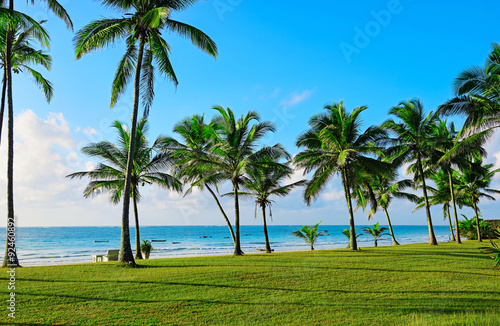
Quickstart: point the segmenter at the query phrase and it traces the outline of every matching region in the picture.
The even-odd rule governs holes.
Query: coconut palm
[[[342,102],[325,106],[326,113],[316,115],[311,118],[309,122],[311,129],[300,135],[296,143],[298,147],[302,147],[306,149],[295,156],[295,163],[298,168],[303,168],[306,173],[314,171],[313,177],[306,187],[304,193],[304,198],[307,204],[311,205],[311,199],[316,198],[322,191],[330,179],[340,173],[349,214],[350,226],[350,232],[354,233],[355,227],[351,196],[351,191],[362,175],[369,175],[386,174],[388,165],[370,156],[381,152],[382,148],[374,143],[387,136],[386,132],[380,128],[371,126],[362,133],[360,129],[360,114],[368,107],[358,107],[351,113],[347,112]],[[350,246],[351,250],[357,250],[356,238],[352,236]]]
[[[460,173],[458,178],[457,193],[469,199],[471,203],[475,213],[478,238],[478,241],[482,242],[482,236],[480,230],[479,215],[480,211],[478,205],[481,198],[486,198],[492,200],[497,200],[491,194],[500,194],[500,190],[493,189],[489,188],[491,182],[495,174],[500,171],[500,169],[492,170],[493,164],[484,165],[480,159],[477,159],[469,165],[469,168],[465,169]]]
[[[284,180],[291,177],[293,170],[288,164],[282,164],[270,161],[269,162],[263,161],[256,165],[250,167],[247,171],[247,177],[243,179],[242,188],[247,191],[243,194],[255,197],[255,217],[257,217],[257,207],[260,206],[262,214],[266,251],[268,253],[272,252],[267,231],[266,212],[266,208],[269,207],[269,214],[272,219],[272,212],[271,207],[273,202],[269,197],[283,197],[288,195],[295,187],[306,185],[306,180],[302,180],[285,185],[282,184]]]
[[[465,116],[466,120],[464,124],[465,132],[474,132],[487,129],[500,127],[500,45],[496,43],[492,43],[492,52],[489,54],[483,67],[477,66],[473,66],[461,72],[454,82],[453,87],[456,97],[448,101],[439,108],[438,112],[443,115],[459,114]]]
[[[403,101],[399,105],[392,108],[389,113],[398,118],[400,122],[389,119],[383,123],[382,127],[389,131],[395,137],[387,139],[390,146],[386,151],[388,157],[394,159],[397,164],[416,162],[414,184],[421,183],[424,196],[425,205],[429,236],[429,243],[432,245],[437,245],[437,241],[434,233],[428,197],[425,176],[422,161],[426,158],[430,156],[432,151],[436,148],[438,141],[434,136],[433,131],[438,120],[438,115],[432,112],[425,116],[422,103],[419,100]]]
[[[357,205],[356,209],[361,207],[364,211],[369,201],[371,204],[371,208],[368,214],[368,220],[374,217],[380,207],[383,210],[387,219],[388,226],[392,240],[394,245],[399,245],[394,234],[390,217],[388,212],[388,208],[394,198],[405,199],[416,203],[418,196],[402,191],[405,189],[411,187],[412,181],[407,179],[398,181],[396,181],[397,176],[396,169],[392,169],[391,174],[385,175],[375,175],[366,177],[364,181],[358,184],[352,196],[356,199]]]
[[[114,44],[120,40],[125,40],[126,46],[126,51],[119,63],[112,86],[111,107],[115,105],[119,98],[125,91],[133,76],[134,79],[134,99],[131,130],[131,137],[124,194],[122,218],[122,231],[119,261],[135,265],[130,244],[129,227],[129,211],[133,157],[134,153],[139,104],[141,95],[144,109],[144,117],[147,117],[155,95],[154,90],[155,66],[161,75],[170,79],[177,86],[178,81],[169,58],[170,46],[162,36],[162,32],[170,31],[190,39],[193,44],[210,55],[216,57],[217,51],[215,43],[205,34],[197,28],[170,18],[172,12],[183,10],[194,4],[197,0],[103,0],[102,4],[125,14],[120,18],[106,18],[93,21],[78,31],[75,38],[76,58],[79,59],[84,55]]]
[[[42,50],[36,50],[32,45],[33,41],[44,42],[43,35],[41,35],[38,26],[32,26],[26,30],[22,30],[21,25],[18,23],[13,41],[11,58],[12,62],[11,66],[14,73],[25,73],[32,78],[37,85],[42,89],[46,98],[47,102],[50,102],[53,95],[53,89],[51,84],[48,80],[44,78],[42,74],[31,67],[32,64],[40,65],[49,71],[52,63],[52,57]],[[0,66],[3,70],[2,88],[0,104],[0,136],[1,138],[6,97],[7,85],[6,44],[6,40],[7,32],[6,25],[0,25]],[[40,21],[39,26],[41,27],[45,21]],[[44,34],[48,35],[46,31],[43,29]]]
[[[283,158],[288,158],[287,153],[281,145],[277,144],[271,147],[266,147],[256,150],[257,144],[268,132],[274,132],[275,128],[271,122],[259,122],[260,118],[256,112],[251,111],[237,119],[231,109],[218,106],[212,108],[219,113],[214,119],[214,124],[212,128],[207,128],[207,136],[210,140],[211,146],[207,155],[193,156],[184,165],[188,175],[198,175],[202,177],[192,185],[197,186],[203,184],[218,184],[224,181],[231,182],[234,199],[235,217],[235,248],[234,255],[241,255],[240,230],[239,190],[244,180],[245,172],[264,158],[269,158],[276,160]]]
[[[118,145],[105,141],[88,145],[82,149],[82,153],[89,156],[104,161],[91,171],[78,172],[68,175],[69,178],[87,178],[91,180],[84,191],[84,198],[94,197],[104,191],[109,193],[109,201],[113,204],[118,204],[123,197],[128,153],[131,138],[129,130],[120,122],[116,120],[113,126],[118,133]],[[178,180],[166,172],[171,166],[174,161],[168,153],[155,154],[160,148],[162,137],[158,137],[150,148],[146,136],[148,128],[146,120],[142,119],[138,124],[134,157],[134,162],[131,181],[131,196],[133,203],[135,220],[136,242],[136,259],[142,259],[140,244],[139,217],[137,205],[141,198],[140,187],[146,184],[154,185],[174,191],[182,192],[182,185]]]
[[[495,263],[495,268],[496,268],[500,267],[500,249],[498,245],[490,239],[491,247],[482,247],[478,248],[481,249],[483,253],[488,254],[489,254],[494,261]]]
[[[183,120],[174,126],[174,132],[182,138],[182,143],[171,137],[165,137],[162,142],[161,147],[163,151],[170,151],[177,159],[176,163],[174,167],[176,171],[176,175],[184,180],[184,183],[191,184],[191,187],[186,191],[186,195],[190,193],[195,186],[202,190],[206,188],[214,199],[228,227],[234,244],[236,243],[234,231],[230,221],[212,187],[218,188],[217,181],[223,180],[215,180],[215,184],[211,184],[209,180],[203,179],[208,173],[203,174],[205,171],[198,169],[187,169],[186,163],[194,158],[207,155],[210,147],[211,143],[208,137],[207,129],[214,129],[214,122],[211,122],[207,125],[204,121],[204,116],[194,115]]]
[[[382,236],[389,235],[388,233],[383,233],[389,230],[388,228],[379,226],[379,222],[378,222],[372,226],[374,227],[372,228],[368,227],[364,227],[362,228],[365,234],[369,234],[373,236],[374,238],[374,247],[377,247],[378,241]]]
[[[321,221],[314,226],[304,225],[300,230],[292,232],[293,235],[299,238],[300,238],[304,239],[310,246],[312,251],[313,249],[314,251],[314,245],[317,239],[322,233],[326,233],[327,231],[325,230],[318,232],[318,228],[319,224],[323,221]]]
[[[13,45],[17,41],[21,41],[16,44],[21,44],[24,42],[18,37],[30,38],[34,41],[39,42],[41,46],[48,46],[49,37],[47,33],[40,24],[32,19],[28,16],[13,10],[12,0],[10,4],[11,10],[0,6],[0,18],[2,27],[0,33],[4,33],[3,38],[3,42],[0,46],[1,55],[4,66],[4,84],[6,88],[6,92],[8,113],[8,130],[7,134],[8,140],[7,179],[7,226],[6,249],[2,266],[19,266],[19,262],[16,251],[15,236],[14,194],[13,186],[14,184],[13,176],[14,166],[14,115],[12,89],[12,72],[13,66],[20,63],[18,60],[28,63],[29,59],[24,60],[20,58],[30,55],[23,55],[20,50],[17,57],[12,53]],[[37,55],[32,55],[31,63],[47,63],[46,60],[37,60],[33,59]],[[35,74],[35,81],[41,82],[40,75]]]

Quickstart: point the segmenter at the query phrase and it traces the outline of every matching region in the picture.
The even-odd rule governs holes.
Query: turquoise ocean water
[[[18,255],[21,265],[26,266],[66,264],[92,262],[92,254],[104,254],[109,249],[119,249],[121,231],[120,227],[17,227],[16,232]],[[153,244],[154,250],[151,254],[151,259],[158,258],[219,255],[232,254],[234,248],[227,226],[144,226],[140,228],[141,234],[141,239],[156,240]],[[272,248],[277,252],[284,251],[308,250],[309,248],[304,241],[293,236],[292,232],[298,230],[302,226],[269,226],[268,230]],[[319,230],[327,230],[326,234],[318,239],[314,249],[346,248],[348,242],[342,231],[349,226],[320,226]],[[242,248],[245,253],[258,253],[257,249],[265,248],[262,226],[241,226],[241,240]],[[426,243],[428,239],[428,226],[394,226],[395,235],[401,244],[416,243]],[[435,231],[438,242],[450,241],[450,236],[449,226],[435,226]],[[358,246],[363,247],[373,247],[373,237],[363,234],[358,240]],[[0,228],[0,243],[5,243],[6,228]],[[391,245],[390,236],[378,242],[380,246]],[[132,226],[130,230],[132,238],[132,249],[135,250],[135,230]],[[359,231],[363,226],[358,226]]]

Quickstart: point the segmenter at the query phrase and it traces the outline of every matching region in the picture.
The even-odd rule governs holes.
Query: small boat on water
[[[94,243],[105,243],[109,242],[109,240],[94,240]]]
[[[172,242],[172,244],[180,244],[182,242]]]
[[[151,242],[166,242],[166,240],[151,240]]]

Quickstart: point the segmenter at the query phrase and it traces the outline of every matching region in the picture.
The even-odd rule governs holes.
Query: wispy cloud
[[[299,93],[294,93],[290,94],[287,98],[283,99],[279,104],[285,108],[290,108],[299,104],[305,101],[311,97],[315,91],[311,90],[304,90],[303,92]]]

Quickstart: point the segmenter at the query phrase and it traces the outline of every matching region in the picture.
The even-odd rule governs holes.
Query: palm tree
[[[493,43],[491,53],[489,54],[483,67],[477,66],[473,66],[461,72],[455,80],[453,87],[456,97],[448,101],[439,107],[438,114],[445,115],[459,114],[465,116],[466,120],[464,124],[465,132],[474,132],[487,129],[500,127],[500,83],[498,82],[500,77],[500,44]]]
[[[259,122],[260,118],[256,112],[251,111],[237,119],[231,109],[226,110],[219,106],[212,108],[219,113],[214,119],[214,124],[212,128],[207,128],[207,136],[212,144],[206,155],[192,156],[184,166],[188,175],[197,175],[202,177],[192,185],[197,186],[204,184],[218,184],[223,181],[230,181],[234,198],[235,216],[235,248],[234,255],[242,255],[240,240],[239,188],[244,180],[245,173],[251,166],[255,165],[264,158],[270,158],[276,160],[283,158],[288,158],[287,153],[281,145],[277,144],[271,147],[265,147],[256,151],[257,143],[269,132],[274,132],[275,128],[271,122]],[[253,120],[257,122],[252,125]]]
[[[396,181],[397,176],[396,169],[392,169],[391,175],[374,175],[366,178],[363,182],[358,185],[353,193],[353,197],[356,199],[357,205],[356,209],[362,207],[364,212],[368,203],[367,198],[370,198],[371,208],[368,215],[368,220],[374,217],[380,207],[384,211],[387,221],[392,241],[394,245],[399,245],[394,234],[390,217],[388,212],[388,208],[394,198],[405,199],[416,203],[418,196],[402,191],[405,189],[411,187],[412,181],[407,179],[398,181]]]
[[[74,173],[67,176],[72,179],[77,178],[89,178],[91,181],[84,190],[84,198],[96,196],[103,191],[109,192],[109,199],[112,204],[118,204],[122,198],[126,175],[127,160],[131,137],[129,131],[118,120],[112,125],[118,131],[118,145],[105,141],[88,145],[82,149],[82,153],[101,160],[106,163],[100,163],[94,170]],[[131,181],[131,196],[133,201],[135,221],[136,241],[136,259],[142,259],[140,244],[139,220],[137,204],[141,199],[140,186],[147,184],[156,185],[160,187],[179,192],[183,189],[181,183],[175,178],[165,172],[171,167],[173,161],[168,153],[155,154],[160,148],[162,137],[158,137],[150,148],[146,136],[148,128],[146,120],[142,119],[138,124],[134,157],[134,162]]]
[[[165,137],[162,142],[161,147],[163,151],[171,151],[173,156],[178,159],[174,167],[176,170],[176,175],[184,179],[184,183],[193,185],[186,191],[186,195],[192,191],[195,186],[202,190],[206,188],[214,199],[228,227],[234,244],[236,243],[234,231],[230,221],[212,187],[218,188],[218,182],[224,180],[215,180],[215,184],[210,183],[210,180],[202,179],[208,174],[202,175],[203,170],[197,169],[187,169],[186,163],[199,156],[207,156],[212,143],[207,137],[207,130],[214,128],[214,122],[210,122],[207,126],[204,121],[204,116],[194,115],[183,120],[174,126],[174,132],[180,136],[183,142],[180,142],[170,137]]]
[[[48,35],[44,29],[41,35],[38,26],[32,26],[26,30],[22,30],[21,24],[18,24],[13,41],[11,58],[12,62],[11,66],[14,73],[18,74],[23,72],[32,77],[35,82],[43,91],[47,101],[50,103],[53,93],[53,89],[51,83],[39,72],[30,67],[31,64],[37,64],[42,66],[49,71],[52,63],[52,57],[42,50],[37,50],[32,47],[32,42],[37,41],[44,44],[44,34]],[[0,27],[0,66],[3,70],[2,90],[0,104],[0,136],[1,138],[6,97],[7,85],[6,44],[7,31],[5,24]],[[40,27],[45,21],[38,22]]]
[[[394,159],[397,164],[416,162],[415,166],[416,170],[414,181],[422,183],[429,234],[429,243],[432,245],[437,245],[437,243],[433,228],[427,191],[425,176],[422,162],[425,158],[429,157],[437,145],[437,141],[433,133],[434,127],[438,120],[438,115],[432,112],[425,116],[422,103],[418,100],[411,100],[402,102],[390,110],[389,114],[396,116],[401,122],[396,122],[392,119],[385,121],[382,126],[396,137],[387,139],[391,146],[386,151],[389,158]]]
[[[300,238],[304,239],[310,246],[312,251],[313,249],[314,251],[314,245],[317,239],[322,233],[326,233],[328,231],[324,230],[319,232],[317,232],[319,224],[323,221],[320,221],[320,222],[313,226],[312,227],[308,225],[303,226],[300,230],[292,232],[293,235],[299,238]]]
[[[368,227],[364,227],[362,228],[365,234],[371,234],[374,238],[374,247],[377,247],[378,241],[382,236],[389,235],[388,233],[384,233],[384,232],[389,230],[388,228],[384,227],[380,228],[379,226],[379,222],[378,222],[372,226],[374,227],[372,228]]]
[[[350,222],[350,232],[354,233],[355,228],[353,211],[351,199],[351,189],[359,180],[362,174],[369,175],[386,174],[388,164],[375,159],[369,155],[380,153],[382,149],[374,143],[387,136],[386,132],[380,128],[371,126],[362,134],[360,128],[360,114],[368,107],[359,107],[349,114],[344,107],[343,102],[325,106],[326,113],[316,115],[311,118],[309,122],[311,129],[300,135],[296,145],[307,149],[297,154],[295,158],[295,163],[298,168],[304,168],[305,173],[315,171],[311,180],[307,185],[304,192],[304,198],[307,204],[311,205],[311,199],[317,197],[331,178],[336,174],[340,174],[348,209]],[[352,236],[350,246],[351,250],[357,250],[356,238]]]
[[[129,211],[133,157],[134,153],[139,104],[141,94],[144,108],[144,117],[146,118],[154,98],[155,61],[160,74],[170,79],[177,85],[178,81],[169,58],[170,46],[162,36],[162,31],[171,31],[190,39],[193,44],[210,55],[217,57],[217,48],[215,44],[206,34],[190,25],[171,19],[170,14],[174,11],[184,10],[197,1],[195,0],[102,0],[104,5],[124,13],[124,17],[118,18],[95,20],[78,31],[75,38],[76,58],[79,59],[84,55],[114,44],[116,41],[124,39],[126,43],[126,52],[120,62],[112,85],[111,108],[115,105],[118,99],[125,91],[133,75],[134,77],[134,99],[131,130],[131,138],[127,164],[127,176],[125,184],[122,218],[122,230],[119,262],[135,265],[130,245],[129,226]]]
[[[500,194],[500,190],[493,189],[489,188],[491,182],[495,174],[500,171],[500,169],[491,170],[494,165],[490,164],[484,165],[480,159],[477,159],[469,165],[469,168],[463,170],[459,177],[459,183],[457,187],[457,193],[469,199],[471,203],[475,213],[478,238],[478,241],[482,241],[481,231],[480,230],[479,215],[480,211],[478,205],[481,198],[486,198],[492,200],[497,200],[491,194]]]
[[[267,254],[272,252],[267,231],[266,212],[266,207],[269,207],[270,216],[272,219],[272,213],[271,206],[273,201],[269,199],[271,196],[282,197],[287,196],[296,186],[302,186],[306,184],[306,180],[301,180],[290,184],[284,185],[283,184],[284,179],[290,178],[293,173],[293,169],[287,164],[281,164],[277,162],[267,161],[269,162],[264,161],[256,165],[250,167],[247,171],[247,176],[242,183],[242,188],[247,191],[244,195],[249,195],[255,197],[255,217],[257,217],[257,207],[260,206],[262,213],[266,250]]]
[[[13,65],[18,64],[21,56],[17,57],[13,55],[12,51],[16,36],[24,35],[26,38],[31,37],[36,41],[40,42],[41,46],[48,46],[49,37],[46,31],[35,21],[28,16],[13,10],[13,0],[9,2],[10,10],[4,7],[5,3],[1,2],[0,12],[0,16],[3,22],[1,30],[6,34],[3,38],[5,43],[0,49],[5,71],[4,85],[6,85],[6,90],[8,109],[8,151],[7,174],[7,226],[6,249],[2,266],[19,266],[19,262],[16,251],[15,236],[15,225],[13,180],[14,162],[14,115],[12,89],[12,71]],[[38,63],[34,59],[32,63]],[[2,113],[2,124],[3,122],[3,111]]]

